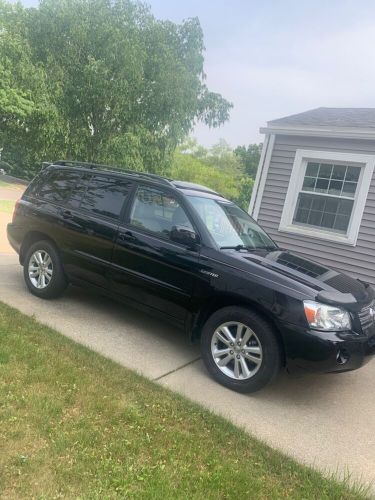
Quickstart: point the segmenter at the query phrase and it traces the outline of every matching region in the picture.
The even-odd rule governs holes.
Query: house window
[[[375,162],[375,156],[328,152],[297,150],[294,164],[279,230],[307,235],[313,237],[355,245]]]
[[[303,181],[302,189],[299,194],[293,220],[294,224],[304,224],[321,228],[330,229],[342,233],[347,232],[353,208],[354,200],[362,167],[345,165],[312,162],[308,161],[306,166],[306,170]]]

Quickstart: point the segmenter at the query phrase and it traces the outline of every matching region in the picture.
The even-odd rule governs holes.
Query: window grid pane
[[[322,195],[305,193],[301,192],[299,195],[295,212],[293,223],[304,225],[308,225],[328,230],[333,230],[342,233],[346,233],[349,225],[352,210],[354,202],[353,200],[344,199],[329,197]]]
[[[325,163],[320,163],[308,162],[303,183],[302,191],[325,194],[342,197],[350,198],[354,198],[360,174],[360,167],[345,165],[341,165]]]

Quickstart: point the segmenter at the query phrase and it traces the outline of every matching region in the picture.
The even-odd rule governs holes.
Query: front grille
[[[359,319],[361,324],[362,330],[366,330],[374,325],[374,321],[373,316],[370,310],[375,308],[375,303],[374,301],[367,306],[361,309],[361,310],[358,314]]]

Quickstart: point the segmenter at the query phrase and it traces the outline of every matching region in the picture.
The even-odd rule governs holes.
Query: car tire
[[[30,292],[39,298],[50,299],[60,296],[64,291],[68,284],[58,252],[55,246],[50,242],[46,240],[41,240],[31,245],[26,253],[24,263],[24,278],[27,286]]]
[[[217,382],[237,392],[248,393],[258,391],[275,378],[282,366],[282,351],[278,337],[273,327],[259,315],[249,309],[237,307],[226,307],[217,311],[209,317],[203,328],[201,338],[201,350],[204,363],[209,372]]]

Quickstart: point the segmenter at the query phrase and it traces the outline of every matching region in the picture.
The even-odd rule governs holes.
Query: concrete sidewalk
[[[232,421],[253,435],[301,461],[312,465],[322,470],[344,474],[350,470],[352,478],[365,482],[375,481],[375,397],[374,393],[375,361],[358,371],[341,374],[321,375],[296,378],[283,373],[275,383],[255,395],[241,395],[230,391],[216,384],[207,374],[200,359],[198,346],[191,346],[184,334],[163,323],[122,305],[77,288],[69,288],[63,298],[52,301],[44,301],[36,298],[27,291],[23,281],[22,270],[15,255],[0,254],[0,300],[53,327],[65,335],[165,386],[184,395]]]

